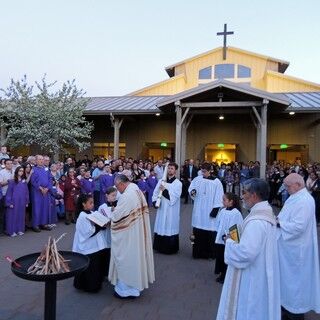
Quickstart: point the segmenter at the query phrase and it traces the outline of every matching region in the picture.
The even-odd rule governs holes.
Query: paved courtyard
[[[170,256],[155,254],[156,281],[149,289],[144,291],[140,298],[132,301],[122,301],[113,297],[113,287],[106,281],[102,291],[97,294],[87,294],[75,290],[70,279],[58,282],[57,301],[57,319],[67,320],[72,319],[82,320],[93,319],[123,320],[127,319],[138,320],[142,319],[165,320],[193,319],[198,320],[214,320],[216,315],[222,286],[215,282],[214,267],[214,261],[191,260],[191,245],[189,240],[192,205],[182,205],[181,220],[180,251],[178,255]],[[15,238],[0,237],[0,320],[18,319],[23,320],[35,320],[43,318],[44,291],[44,284],[27,281],[18,278],[11,273],[10,266],[4,259],[7,254],[17,257],[41,250],[50,234],[56,237],[67,231],[67,235],[59,244],[59,250],[71,250],[74,229],[74,225],[67,226],[61,223],[52,231],[42,231],[41,233],[27,232],[24,236]],[[306,320],[320,319],[318,315],[311,313],[307,315]],[[152,209],[151,218],[153,224],[155,214]]]

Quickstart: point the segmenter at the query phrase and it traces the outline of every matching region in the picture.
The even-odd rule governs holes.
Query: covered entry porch
[[[249,121],[253,123],[256,129],[255,135],[248,139],[255,139],[256,151],[256,158],[260,163],[260,177],[264,177],[265,173],[267,156],[267,133],[268,117],[276,117],[277,114],[281,113],[289,106],[289,102],[288,98],[260,90],[254,89],[247,85],[234,83],[224,80],[219,80],[183,92],[163,99],[157,103],[158,108],[164,113],[176,113],[175,152],[175,160],[180,166],[186,157],[187,135],[188,130],[193,118],[197,116],[214,115],[222,122],[226,116],[233,117],[244,116]],[[208,141],[215,141],[219,144],[218,137],[208,137]],[[237,141],[229,141],[230,144],[237,144]],[[194,136],[198,133],[193,132]]]

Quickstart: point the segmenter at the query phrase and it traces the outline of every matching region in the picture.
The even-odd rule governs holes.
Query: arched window
[[[214,73],[214,77],[215,79],[234,78],[235,76],[235,65],[233,64],[217,64],[219,65],[215,65]]]
[[[199,70],[199,79],[211,79],[212,75],[212,67],[210,66],[211,67],[207,67],[203,69]]]
[[[238,75],[237,73],[238,78],[250,78],[251,76],[251,69],[247,67],[242,65],[238,65]]]

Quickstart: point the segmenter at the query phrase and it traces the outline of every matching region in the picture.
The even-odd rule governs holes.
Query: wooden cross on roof
[[[223,44],[223,60],[226,60],[227,46],[227,36],[230,35],[234,34],[234,32],[232,31],[227,31],[227,24],[224,24],[224,30],[223,32],[219,32],[218,31],[217,36],[219,36],[223,35],[224,39]]]

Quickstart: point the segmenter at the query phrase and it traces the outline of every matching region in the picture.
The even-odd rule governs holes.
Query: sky
[[[30,83],[41,79],[45,73],[49,81],[58,81],[58,85],[75,78],[78,87],[86,91],[86,96],[112,96],[123,95],[168,78],[164,68],[174,63],[222,45],[222,37],[217,37],[216,33],[223,30],[224,23],[228,23],[228,29],[236,33],[228,38],[228,45],[289,61],[290,65],[285,73],[313,82],[320,83],[320,0],[270,0],[266,1],[238,0],[130,0],[40,0],[0,0],[0,88],[8,87],[10,79],[19,80],[26,74]]]

